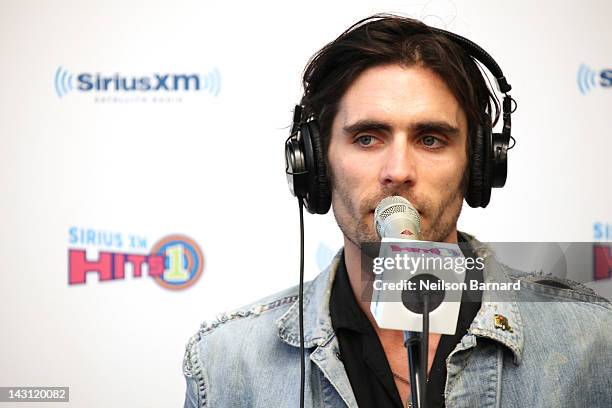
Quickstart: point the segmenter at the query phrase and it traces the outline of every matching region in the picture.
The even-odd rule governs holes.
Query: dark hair
[[[494,93],[487,87],[485,79],[478,66],[462,47],[443,34],[433,32],[430,27],[417,20],[389,14],[378,14],[359,21],[316,53],[310,60],[305,69],[303,77],[304,94],[300,103],[304,107],[303,118],[317,118],[324,150],[328,149],[332,123],[338,109],[339,101],[356,78],[367,69],[376,66],[391,64],[399,64],[406,67],[417,64],[431,69],[444,81],[465,112],[468,124],[468,137],[470,141],[478,125],[494,126],[499,117],[499,103]],[[487,119],[483,113],[487,113],[489,123],[482,123]]]

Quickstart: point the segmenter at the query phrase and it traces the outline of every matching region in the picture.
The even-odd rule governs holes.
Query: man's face
[[[345,237],[355,244],[379,241],[373,223],[374,211],[380,200],[391,195],[400,195],[408,199],[420,213],[422,239],[437,242],[456,240],[456,223],[461,210],[463,197],[463,178],[467,168],[467,120],[464,112],[447,86],[433,71],[420,66],[404,67],[396,64],[369,68],[357,78],[342,97],[337,114],[333,121],[328,156],[332,185],[332,204],[335,217]]]

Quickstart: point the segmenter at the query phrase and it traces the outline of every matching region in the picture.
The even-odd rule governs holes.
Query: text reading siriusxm
[[[208,93],[214,96],[218,96],[221,86],[221,77],[219,71],[215,68],[206,74],[194,73],[153,73],[149,75],[127,75],[117,72],[110,74],[84,72],[74,75],[67,70],[60,66],[56,70],[54,78],[54,85],[56,93],[60,98],[73,91],[77,91],[85,93],[105,93],[114,92],[118,93],[131,92],[137,93],[178,92],[195,92],[200,91]]]
[[[127,77],[117,74],[110,76],[105,76],[98,74],[93,75],[88,73],[83,73],[77,76],[78,85],[78,89],[82,91],[89,91],[93,90],[100,91],[177,91],[200,90],[201,84],[199,75],[195,74],[154,74],[153,76],[133,77]]]

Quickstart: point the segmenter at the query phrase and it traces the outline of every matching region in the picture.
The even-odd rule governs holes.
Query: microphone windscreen
[[[390,196],[383,199],[376,208],[374,216],[376,232],[380,238],[399,238],[420,240],[420,229],[421,219],[419,213],[409,201],[403,197],[399,196]]]

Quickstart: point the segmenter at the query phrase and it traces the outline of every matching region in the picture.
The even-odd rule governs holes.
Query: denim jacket
[[[487,291],[483,292],[482,305],[467,332],[446,359],[447,375],[445,386],[446,407],[612,407],[612,305],[589,289],[573,282],[558,280],[551,285],[551,278],[520,273],[498,262],[488,248],[473,239],[474,252],[485,259],[484,282],[521,282],[521,292],[507,292],[508,299],[501,300]],[[188,343],[184,359],[183,370],[187,383],[185,407],[290,407],[299,407],[300,373],[297,286],[223,315],[210,324],[204,323]],[[327,408],[358,407],[339,353],[338,341],[332,328],[329,310],[330,293],[339,258],[339,254],[328,268],[304,286],[304,326],[306,367],[305,407]],[[511,330],[496,325],[495,315],[503,316]]]

